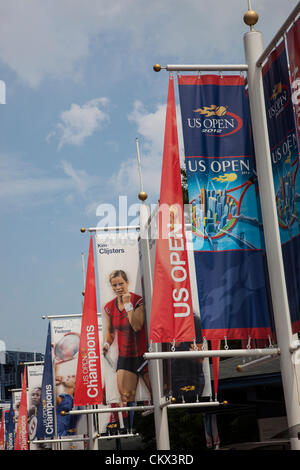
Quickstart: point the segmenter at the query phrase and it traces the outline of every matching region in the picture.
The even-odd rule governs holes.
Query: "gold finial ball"
[[[176,402],[176,398],[174,397],[171,398],[171,403],[175,403]]]
[[[162,69],[161,68],[160,64],[155,64],[153,67],[153,68],[155,72],[158,72]]]
[[[85,296],[85,290],[82,291],[82,296]]]
[[[65,416],[66,415],[66,411],[62,411],[60,412],[61,416]]]
[[[148,196],[146,192],[142,191],[138,194],[138,197],[141,201],[145,201],[146,200]]]
[[[238,365],[236,369],[237,369],[238,372],[242,372],[242,370],[241,365]]]
[[[80,229],[81,233],[84,233],[86,229],[83,227]]]
[[[244,23],[249,26],[254,26],[257,22],[259,17],[257,12],[253,10],[248,10],[245,14],[243,20],[244,18]]]
[[[224,400],[223,403],[224,405],[228,405],[228,401]]]

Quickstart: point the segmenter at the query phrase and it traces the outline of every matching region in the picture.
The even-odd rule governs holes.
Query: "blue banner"
[[[45,439],[43,438],[52,439],[55,435],[55,406],[54,397],[53,374],[52,362],[51,341],[51,334],[50,325],[49,323],[47,338],[44,362],[41,396],[38,412],[37,428],[36,435],[37,439]]]
[[[13,405],[13,400],[11,397],[11,401],[9,413],[5,413],[5,431],[6,429],[5,436],[6,441],[5,444],[5,449],[8,450],[14,450],[15,434],[15,422],[14,417],[15,415]]]
[[[286,50],[283,41],[280,46],[272,52],[267,63],[263,69],[263,81],[269,138],[277,212],[288,297],[293,333],[300,332],[300,217],[300,178],[298,169],[299,165],[299,153],[296,128]]]
[[[259,208],[259,201],[254,154],[251,132],[250,116],[243,77],[209,75],[205,76],[183,76],[178,79],[184,142],[189,201],[192,206],[192,220],[193,242],[201,320],[203,332],[207,339],[221,339],[225,336],[229,339],[266,338],[271,332],[270,309],[263,232]]]

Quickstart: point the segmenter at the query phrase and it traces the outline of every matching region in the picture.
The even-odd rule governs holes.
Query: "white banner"
[[[79,346],[80,340],[81,322],[81,318],[72,318],[68,319],[51,320],[51,336],[53,365],[56,399],[56,408],[57,432],[58,436],[63,437],[69,436],[83,437],[87,435],[87,421],[85,415],[68,415],[62,416],[60,411],[70,411],[73,407],[73,403]],[[84,449],[84,441],[72,442],[70,449],[75,450]]]
[[[122,232],[97,233],[95,237],[98,269],[98,277],[103,329],[103,338],[101,343],[103,384],[105,388],[106,403],[122,403],[142,401],[147,401],[151,399],[148,369],[142,356],[147,350],[146,327],[143,304],[137,233]]]
[[[19,414],[19,410],[21,398],[22,390],[20,389],[16,390],[13,390],[12,395],[13,404],[14,414],[15,430],[16,432],[17,423]]]

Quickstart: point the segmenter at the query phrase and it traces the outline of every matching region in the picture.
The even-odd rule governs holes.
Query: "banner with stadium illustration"
[[[147,351],[146,326],[143,301],[139,257],[138,232],[111,232],[96,232],[95,242],[97,257],[99,292],[102,321],[101,358],[102,378],[105,391],[105,399],[107,404],[147,401],[151,399],[148,367],[142,355]]]
[[[270,333],[270,314],[262,222],[260,217],[258,187],[255,169],[255,162],[251,131],[250,116],[243,77],[238,75],[230,76],[209,75],[189,76],[178,76],[180,102],[182,119],[189,201],[192,206],[192,224],[194,253],[202,329],[207,339],[221,339],[225,336],[229,339],[266,338]]]
[[[263,69],[263,80],[265,101],[274,184],[278,219],[286,282],[291,318],[293,333],[300,331],[300,222],[299,216],[300,206],[300,178],[298,170],[299,164],[299,154],[296,129],[287,59],[287,55],[284,41],[272,53]]]

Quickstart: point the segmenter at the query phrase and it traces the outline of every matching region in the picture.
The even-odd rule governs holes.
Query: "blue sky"
[[[116,0],[112,3],[102,0],[0,0],[0,77],[6,84],[6,105],[0,105],[0,215],[1,222],[0,315],[0,340],[5,341],[7,349],[15,349],[44,352],[48,321],[40,319],[42,315],[81,313],[83,282],[81,252],[87,258],[89,235],[80,233],[80,227],[96,226],[100,220],[101,204],[113,204],[118,214],[119,196],[128,195],[128,204],[138,203],[139,182],[135,138],[139,138],[144,185],[151,203],[156,203],[159,194],[165,110],[168,80],[167,72],[154,73],[152,64],[244,63],[243,35],[248,29],[242,19],[249,3],[245,0],[217,0],[213,2],[194,0]],[[297,0],[252,0],[252,6],[260,15],[256,29],[262,31],[266,47],[297,3]]]

